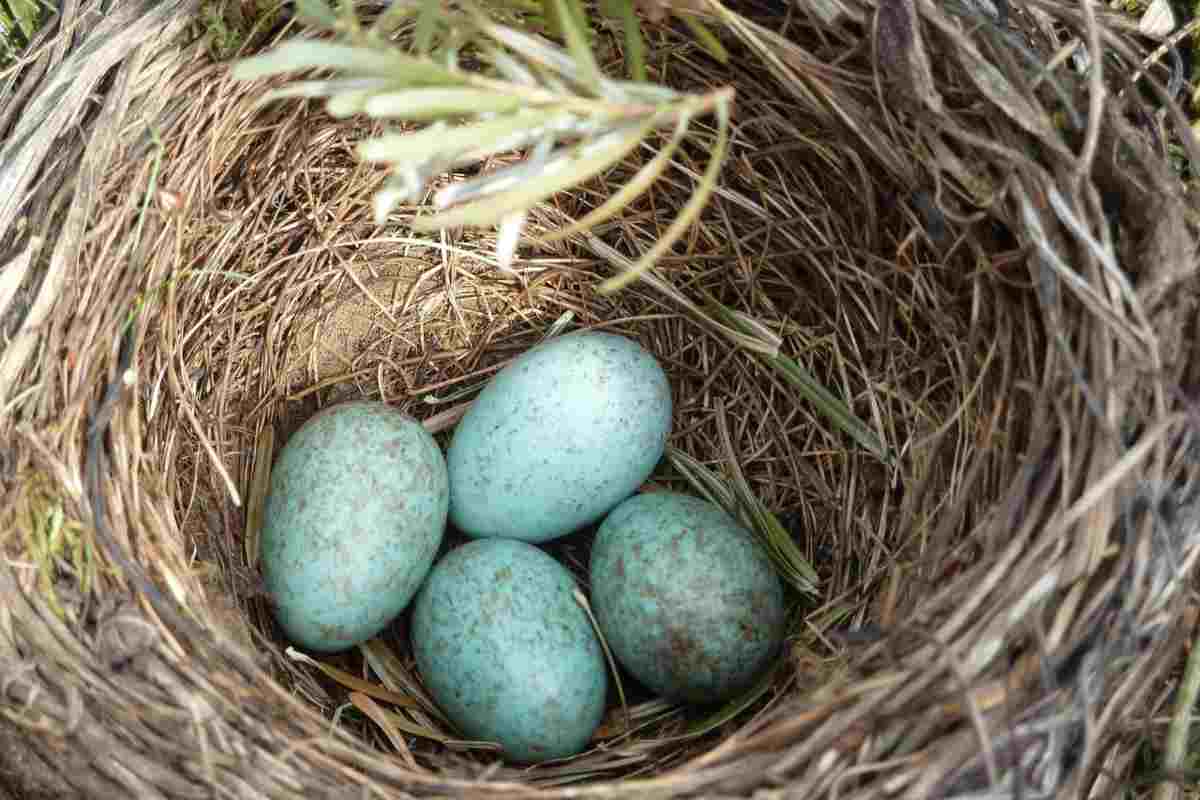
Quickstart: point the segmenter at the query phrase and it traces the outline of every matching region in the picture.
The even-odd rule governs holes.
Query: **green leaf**
[[[639,83],[647,81],[646,48],[641,32],[640,22],[632,0],[602,0],[600,6],[606,16],[617,21],[622,29],[626,66],[631,79]]]
[[[454,87],[444,88],[439,87],[414,89],[372,95],[365,102],[365,112],[373,118],[391,118],[422,121],[438,119],[449,116],[466,116],[476,114],[513,112],[522,107],[524,101],[520,98],[487,90]]]
[[[637,174],[601,205],[581,219],[567,227],[542,238],[545,243],[558,242],[582,231],[591,229],[625,210],[635,199],[649,189],[650,185],[664,173],[685,135],[690,117],[686,114],[680,116],[674,134],[662,151],[640,169]]]
[[[329,6],[322,0],[296,0],[297,17],[301,21],[313,26],[329,29],[335,28],[337,24],[337,17]]]
[[[714,34],[693,15],[679,12],[675,12],[675,16],[682,21],[688,27],[696,41],[715,59],[723,65],[729,62],[729,53]]]
[[[434,36],[441,18],[441,0],[422,0],[417,17],[413,40],[413,51],[421,56],[427,56],[432,52]],[[393,1],[393,6],[400,5]]]
[[[483,226],[497,224],[511,213],[529,208],[562,190],[574,187],[623,159],[638,146],[654,124],[652,119],[621,136],[619,131],[603,138],[616,140],[599,148],[595,142],[585,143],[571,148],[561,155],[546,162],[540,176],[523,182],[517,189],[499,192],[494,195],[436,215],[414,221],[414,229],[431,230],[462,226]],[[497,181],[502,180],[506,170],[500,170],[491,177]]]
[[[409,56],[396,51],[352,46],[320,41],[291,40],[266,53],[242,60],[235,64],[232,73],[235,80],[251,80],[283,73],[313,68],[325,68],[356,74],[389,78],[403,85],[440,84],[462,85],[468,81],[467,76],[422,59]]]
[[[26,41],[30,40],[37,31],[42,14],[42,10],[36,0],[9,0],[8,6],[11,11],[13,20],[23,35]]]
[[[720,506],[730,513],[737,515],[737,497],[728,483],[710,470],[702,463],[683,451],[670,446],[666,450],[668,459],[674,468],[692,485],[693,489],[702,495],[705,500]]]
[[[580,79],[581,83],[599,96],[603,77],[593,55],[589,38],[590,27],[581,3],[577,0],[549,0],[554,7],[557,21],[563,28],[562,34],[567,46],[568,51],[581,71]]]
[[[347,118],[355,114],[364,113],[366,105],[373,93],[366,91],[346,91],[333,96],[326,102],[326,110],[331,116],[341,119]]]
[[[365,90],[381,91],[394,85],[389,80],[378,78],[351,79],[316,81],[295,81],[287,86],[266,92],[260,102],[264,104],[282,99],[302,98],[309,99],[322,98],[349,92],[356,92]]]
[[[504,26],[496,24],[482,15],[477,15],[475,21],[480,31],[511,50],[533,66],[542,68],[576,83],[586,85],[586,76],[580,73],[580,66],[566,53],[541,38]],[[588,50],[587,57],[592,56]]]
[[[408,163],[414,161],[424,161],[442,155],[455,156],[454,167],[476,162],[492,155],[508,152],[527,146],[543,135],[541,128],[552,125],[553,119],[570,117],[557,111],[536,109],[477,123],[450,127],[443,125],[433,125],[416,132],[404,134],[387,134],[361,143],[356,147],[360,158],[373,162]]]

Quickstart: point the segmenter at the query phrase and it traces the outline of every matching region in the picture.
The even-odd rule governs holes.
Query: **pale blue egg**
[[[450,483],[450,522],[472,537],[503,537],[538,543],[568,534],[594,522],[634,492],[647,479],[662,456],[670,429],[672,406],[670,386],[661,365],[641,345],[625,337],[601,332],[579,332],[550,339],[519,356],[488,383],[457,426],[446,456]]]
[[[583,751],[603,717],[607,692],[607,674],[601,646],[585,613],[574,597],[575,581],[562,565],[534,546],[514,540],[486,539],[469,542],[447,554],[436,564],[414,602],[411,633],[414,656],[423,679],[436,703],[467,738],[499,743],[508,757],[519,762],[537,762],[570,756]]]
[[[600,526],[593,544],[590,563],[591,603],[600,628],[616,659],[645,686],[669,698],[701,705],[725,701],[750,685],[766,669],[779,650],[786,623],[783,588],[768,554],[753,534],[722,509],[702,499],[670,492],[637,494],[617,507]]]
[[[409,604],[431,567],[443,537],[448,510],[448,481],[443,457],[435,441],[419,422],[382,403],[356,402],[332,406],[309,419],[284,445],[273,467],[261,533],[261,562],[266,588],[272,598],[274,615],[287,636],[299,646],[318,652],[332,652],[353,647],[378,633]]]

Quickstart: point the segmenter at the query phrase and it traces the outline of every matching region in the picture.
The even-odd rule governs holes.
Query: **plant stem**
[[[1176,697],[1175,711],[1169,726],[1163,765],[1167,778],[1156,787],[1152,800],[1176,800],[1180,793],[1179,782],[1170,776],[1183,768],[1189,739],[1188,733],[1195,716],[1193,710],[1200,695],[1200,625],[1197,625],[1197,635],[1193,642]]]

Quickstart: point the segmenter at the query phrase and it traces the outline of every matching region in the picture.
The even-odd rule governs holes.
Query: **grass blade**
[[[618,23],[621,27],[624,46],[626,69],[632,81],[639,82],[647,82],[646,57],[646,47],[641,32],[640,20],[637,15],[632,0],[601,0],[600,7],[603,14]]]
[[[520,188],[504,191],[458,208],[414,221],[414,228],[427,231],[468,225],[481,226],[497,224],[511,213],[529,208],[562,190],[573,187],[594,176],[624,158],[637,147],[653,125],[652,119],[630,131],[626,128],[595,142],[570,148],[561,156],[543,162],[542,178],[526,181]],[[508,170],[500,170],[492,177],[497,181],[503,181]]]
[[[417,16],[413,42],[413,51],[420,56],[427,56],[432,52],[434,38],[441,10],[441,0],[421,0],[421,6]],[[393,6],[399,5],[393,2]]]
[[[722,507],[729,513],[736,516],[738,512],[736,496],[726,481],[717,476],[703,464],[684,451],[668,446],[667,455],[672,465],[692,486],[706,500]]]
[[[349,698],[352,704],[380,727],[399,753],[409,768],[415,771],[421,771],[412,755],[405,740],[397,726],[392,723],[399,715],[388,715],[370,696],[357,692],[351,692]]]
[[[685,114],[680,117],[672,137],[665,148],[649,162],[640,169],[635,176],[600,206],[571,225],[542,238],[542,243],[551,244],[560,241],[582,231],[591,229],[622,212],[638,197],[648,190],[651,184],[663,174],[686,134],[690,116]]]
[[[460,85],[467,82],[467,76],[437,65],[425,59],[411,57],[394,50],[369,48],[308,40],[289,40],[268,52],[239,61],[233,68],[232,75],[237,80],[252,80],[305,69],[322,68],[341,71],[346,73],[389,78],[405,85]]]
[[[297,16],[299,20],[311,26],[332,30],[336,27],[338,19],[332,10],[323,0],[296,0],[296,6]]]
[[[789,357],[781,353],[770,355],[759,353],[762,358],[807,400],[812,403],[816,410],[859,444],[886,463],[891,463],[891,456],[883,443],[867,425],[857,418],[847,404],[822,385],[801,365]],[[715,301],[710,301],[709,307],[724,325],[746,334],[750,334],[754,331],[742,315]]]
[[[333,666],[321,662],[308,656],[292,647],[288,647],[285,654],[291,659],[317,668],[331,679],[351,690],[392,704],[400,707],[413,708],[419,708],[420,704],[415,699],[392,691],[383,686],[370,683]]]
[[[505,113],[517,111],[525,103],[523,99],[491,91],[469,88],[454,88],[439,87],[411,89],[405,91],[375,94],[365,101],[364,111],[373,118],[391,118],[422,121],[438,119],[447,116],[463,116],[488,113]]]
[[[244,544],[246,563],[251,570],[257,570],[263,514],[269,489],[274,440],[274,427],[266,424],[256,440],[253,471],[247,504]]]
[[[425,693],[424,688],[393,652],[380,639],[373,639],[359,646],[359,651],[380,681],[391,690],[411,697],[418,703],[422,711],[444,722],[449,722],[444,715],[429,696]]]
[[[729,139],[730,123],[730,105],[732,101],[732,89],[727,97],[717,102],[719,125],[718,137],[709,163],[694,194],[680,211],[677,217],[651,248],[631,269],[604,282],[599,289],[602,294],[610,294],[623,288],[636,280],[679,240],[703,210],[716,186],[717,176],[723,164]]]
[[[729,60],[729,54],[720,41],[698,18],[691,14],[683,13],[675,13],[676,17],[686,25],[699,45],[721,64],[727,64]]]
[[[534,143],[555,120],[572,116],[561,112],[546,110],[533,110],[472,124],[458,126],[434,125],[417,132],[402,134],[387,134],[361,143],[356,147],[360,157],[370,162],[389,162],[399,164],[428,160],[438,155],[451,155],[455,157],[453,166],[462,166],[482,160],[490,156],[519,149]]]
[[[574,61],[579,73],[579,81],[596,95],[601,93],[602,75],[593,55],[588,34],[589,26],[585,12],[579,0],[549,0],[549,4],[554,10],[553,17],[560,27],[570,55]]]
[[[718,402],[716,412],[717,425],[726,460],[733,475],[733,490],[736,495],[738,507],[750,517],[751,526],[767,549],[781,576],[800,592],[808,594],[816,594],[819,581],[816,571],[803,556],[791,536],[751,490],[739,463],[728,427],[723,403]]]
[[[766,671],[751,687],[710,714],[690,724],[678,738],[682,739],[699,737],[717,729],[735,718],[762,697],[773,685],[777,665]]]

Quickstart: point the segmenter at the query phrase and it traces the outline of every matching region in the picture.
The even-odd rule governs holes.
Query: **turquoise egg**
[[[573,596],[576,585],[570,573],[553,558],[532,545],[513,540],[487,539],[471,541],[447,554],[435,566],[414,602],[411,635],[416,663],[434,701],[467,738],[498,743],[510,759],[530,763],[575,755],[584,749],[604,716],[608,677],[602,650],[585,612]]]
[[[562,536],[594,522],[634,492],[647,479],[662,456],[671,424],[671,390],[665,373],[651,354],[631,339],[606,333],[580,332],[552,338],[520,355],[489,382],[456,427],[446,458],[450,480],[450,521],[461,531],[473,537],[500,537],[540,543]]]
[[[599,626],[617,660],[643,685],[668,698],[700,705],[725,701],[750,685],[774,659],[784,636],[786,625],[783,588],[766,551],[753,535],[722,509],[699,498],[668,492],[637,494],[614,509],[597,531],[590,558],[591,603]]]
[[[261,562],[266,588],[274,602],[274,615],[287,636],[298,645],[317,652],[333,652],[353,647],[378,633],[407,606],[431,568],[443,536],[448,510],[448,481],[443,457],[431,435],[417,421],[383,403],[353,402],[333,406],[313,416],[290,437],[273,466],[261,534]]]

